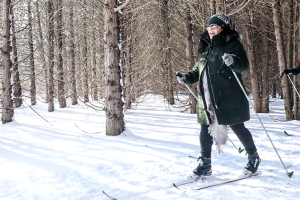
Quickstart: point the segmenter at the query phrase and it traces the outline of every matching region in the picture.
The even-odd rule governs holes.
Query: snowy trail
[[[56,104],[56,111],[51,113],[47,112],[47,105],[40,103],[33,108],[51,124],[45,121],[38,116],[28,107],[19,108],[15,110],[14,122],[4,125],[0,125],[0,200],[26,200],[30,199],[41,200],[65,199],[86,200],[108,199],[101,191],[102,190],[113,196],[127,196],[134,193],[153,189],[161,185],[167,185],[186,177],[197,165],[196,159],[187,158],[189,155],[198,156],[199,150],[199,126],[196,122],[196,115],[181,113],[179,108],[170,107],[171,112],[167,110],[161,97],[148,95],[146,101],[139,104],[136,110],[132,109],[125,112],[126,130],[123,135],[111,137],[105,136],[105,115],[103,111],[95,111],[83,105],[70,106],[60,110]],[[300,132],[300,121],[281,122],[274,121],[272,117],[283,121],[284,116],[283,103],[280,99],[270,104],[271,114],[259,114],[273,142],[289,171],[295,171],[291,179],[286,176],[285,171],[264,132],[253,113],[250,121],[246,123],[246,127],[250,129],[262,160],[259,170],[263,171],[261,176],[199,191],[184,193],[173,188],[146,193],[128,198],[134,200],[140,199],[151,200],[159,199],[163,200],[228,199],[300,199]],[[214,145],[212,154],[213,173],[223,173],[242,169],[248,161],[243,151],[240,155],[232,144],[228,142],[223,154],[219,155]],[[230,131],[229,136],[237,147],[242,147],[236,136]],[[76,126],[89,133],[102,132],[97,134],[87,134],[78,129]],[[285,130],[294,136],[284,135]],[[198,183],[193,183],[190,187],[195,187]]]

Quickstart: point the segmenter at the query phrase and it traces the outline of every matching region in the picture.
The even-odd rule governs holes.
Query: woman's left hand
[[[233,57],[229,54],[225,53],[222,57],[223,60],[226,65],[229,66],[233,64]]]

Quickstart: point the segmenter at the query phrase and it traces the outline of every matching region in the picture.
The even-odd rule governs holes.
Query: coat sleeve
[[[198,62],[197,62],[191,71],[185,74],[186,79],[186,83],[188,84],[192,84],[198,82],[199,80],[199,73]]]
[[[239,41],[234,41],[230,46],[229,52],[233,57],[234,62],[233,63],[231,66],[235,71],[235,72],[240,73],[248,69],[249,67],[249,63],[246,52],[241,42]]]

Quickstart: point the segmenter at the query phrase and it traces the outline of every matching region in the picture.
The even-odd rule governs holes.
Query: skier
[[[296,75],[300,74],[300,61],[299,59],[297,67],[292,69],[285,69],[282,74],[281,76],[281,78],[283,74],[292,75]]]
[[[212,174],[211,155],[213,141],[217,146],[218,152],[222,153],[228,137],[228,127],[229,125],[244,146],[248,155],[248,162],[245,168],[245,174],[255,173],[261,161],[260,159],[250,131],[244,126],[244,122],[250,120],[249,107],[249,103],[230,69],[232,67],[242,83],[242,77],[241,72],[245,71],[249,66],[248,59],[244,48],[239,39],[239,34],[232,28],[231,19],[226,14],[215,14],[208,19],[206,31],[201,35],[198,53],[200,54],[199,60],[190,72],[183,74],[177,71],[176,75],[179,82],[185,84],[191,84],[199,82],[200,90],[199,98],[197,106],[197,120],[201,127],[199,139],[200,139],[201,155],[198,160],[200,160],[199,165],[193,171],[194,175],[203,176],[208,176]]]

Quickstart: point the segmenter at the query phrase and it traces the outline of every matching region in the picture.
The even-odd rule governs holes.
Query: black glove
[[[186,83],[186,79],[185,75],[184,75],[180,72],[176,72],[177,79],[179,83],[184,84]]]
[[[288,75],[292,75],[292,70],[290,69],[285,69],[283,72],[283,73]]]
[[[296,68],[292,69],[286,69],[282,72],[289,75],[298,75],[300,72],[300,68]]]

